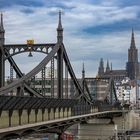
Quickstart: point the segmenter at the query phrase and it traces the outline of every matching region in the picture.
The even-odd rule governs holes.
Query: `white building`
[[[128,103],[129,103],[134,106],[137,104],[138,104],[139,100],[139,90],[140,92],[138,81],[132,81],[127,78],[126,78],[120,82],[115,83],[116,90],[117,96],[120,101],[124,101],[123,100]]]

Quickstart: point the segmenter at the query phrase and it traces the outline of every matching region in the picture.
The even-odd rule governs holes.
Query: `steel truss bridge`
[[[121,115],[122,111],[118,109],[117,101],[118,102],[113,85],[113,81],[111,79],[109,80],[108,89],[102,101],[97,100],[92,98],[86,81],[84,69],[83,68],[82,78],[80,82],[77,79],[74,72],[65,48],[63,42],[63,30],[61,20],[61,12],[59,12],[59,19],[57,31],[57,43],[36,44],[32,43],[26,44],[5,44],[5,31],[3,25],[3,17],[1,13],[0,34],[0,139],[8,139],[16,137],[20,137],[33,132],[51,132],[56,133],[59,135],[58,139],[61,140],[61,135],[67,128],[76,123],[81,123],[93,118],[108,117],[112,119],[115,116]],[[12,56],[19,54],[23,53],[28,52],[31,57],[33,52],[39,52],[45,54],[45,58],[34,68],[27,74],[23,74],[16,63]],[[45,67],[50,64],[50,68],[51,73],[50,78],[50,83],[51,89],[48,97],[45,90],[46,84],[46,74]],[[7,84],[5,84],[5,61],[8,60],[10,67],[10,82]],[[34,84],[36,76],[40,72],[42,76],[41,83],[41,93],[36,89]],[[68,91],[69,85],[69,78],[73,86],[73,91],[71,92]],[[13,79],[13,72],[15,72],[17,76],[16,80]],[[57,71],[57,75],[55,78],[55,68]]]

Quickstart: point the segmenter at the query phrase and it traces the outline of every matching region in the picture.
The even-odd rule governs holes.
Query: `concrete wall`
[[[78,133],[78,137],[79,139],[77,140],[100,140],[98,139],[103,140],[109,140],[109,138],[113,136],[115,132],[114,125],[110,124],[79,124]]]
[[[45,109],[44,114],[42,110],[43,109],[39,109],[37,110],[33,109],[28,112],[29,111],[25,109],[23,110],[19,113],[19,110],[15,110],[11,113],[12,115],[10,119],[9,115],[9,111],[2,111],[1,115],[0,116],[0,128],[2,128],[9,127],[9,123],[11,119],[11,126],[18,126],[19,124],[21,125],[28,124],[28,120],[30,124],[31,123],[40,122],[43,120],[46,121],[55,119],[59,119],[59,117],[61,118],[71,116],[71,109],[70,107],[68,111],[68,108],[65,108],[65,111],[62,107],[60,110],[60,111],[59,113],[59,108],[53,109],[55,108],[51,108],[49,109]]]
[[[68,116],[69,118],[72,114],[71,110],[72,112],[71,108],[69,108],[68,112]]]
[[[130,140],[140,140],[140,137],[132,137],[134,136],[130,137]]]
[[[37,120],[37,122],[41,122],[42,120],[42,109],[38,109]]]
[[[44,121],[47,121],[48,119],[48,109],[45,109],[44,116]]]
[[[64,113],[64,117],[67,117],[67,108],[65,108]]]
[[[58,119],[59,117],[59,108],[56,108],[55,113],[55,119]]]
[[[0,128],[4,128],[8,126],[9,126],[9,119],[8,115],[9,117],[9,112],[7,111],[2,111],[2,113],[0,117]]]
[[[36,110],[32,109],[29,116],[29,123],[34,123],[35,121],[35,111]]]
[[[114,124],[110,124],[110,119],[93,119],[88,121],[88,124],[80,124],[79,126],[78,137],[79,135],[79,140],[100,140],[98,139],[105,140],[109,140],[110,137],[115,135],[116,132],[122,132],[123,129],[125,129],[125,131],[130,130],[140,130],[140,117],[139,115],[140,113],[135,111],[131,111],[128,113],[124,114],[124,118],[123,116],[118,117],[114,117],[113,120]],[[132,140],[135,139],[140,139],[140,138],[135,137],[131,137]],[[117,125],[117,130],[116,130],[115,126],[116,127]]]
[[[123,121],[125,122],[125,129],[128,130],[139,130],[140,128],[140,120],[139,113],[136,112],[132,110],[130,112],[124,115],[124,119],[121,115],[121,117],[116,117],[113,119],[116,125],[117,124],[118,125],[118,129],[122,130],[120,129],[122,129]]]
[[[61,108],[60,111],[60,118],[63,118],[63,108]]]
[[[50,120],[53,120],[54,118],[54,109],[52,107],[50,110]]]
[[[23,110],[22,112],[21,119],[21,124],[27,124],[28,122],[28,115],[27,110]]]
[[[17,126],[19,123],[19,115],[18,110],[14,110],[11,117],[11,126]]]

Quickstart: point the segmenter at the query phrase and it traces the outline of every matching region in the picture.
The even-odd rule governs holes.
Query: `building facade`
[[[112,70],[112,65],[110,68],[109,63],[109,61],[107,61],[106,69],[104,71],[104,65],[103,58],[101,58],[98,70],[98,76],[96,77],[105,78],[113,78],[115,82],[117,81],[121,81],[127,76],[127,72],[124,68],[124,71],[123,69],[119,70]]]
[[[130,48],[128,50],[128,62],[126,64],[126,68],[124,69],[113,70],[112,67],[112,63],[110,68],[109,63],[109,61],[107,61],[106,70],[104,67],[104,62],[102,57],[99,64],[98,72],[98,76],[101,77],[105,77],[103,78],[108,77],[109,79],[109,77],[114,79],[114,80],[118,82],[118,81],[122,81],[125,77],[129,77],[131,81],[132,80],[139,79],[140,77],[140,63],[138,61],[138,51],[135,44],[135,41],[134,32],[132,28],[132,32],[131,39]]]
[[[140,78],[140,64],[138,60],[138,49],[136,48],[135,41],[135,37],[133,29],[132,30],[130,46],[128,50],[128,60],[126,63],[125,69],[121,69],[117,70],[112,69],[112,65],[113,64],[109,65],[109,61],[107,60],[106,68],[104,68],[104,62],[102,57],[100,60],[98,71],[98,77],[105,78],[113,78],[115,82],[116,92],[118,99],[122,101],[122,100],[127,101],[127,103],[137,104],[138,101],[139,103],[139,87],[137,82]],[[126,79],[130,79],[126,81]]]

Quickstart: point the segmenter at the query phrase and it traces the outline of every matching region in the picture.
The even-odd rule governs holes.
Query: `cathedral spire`
[[[135,43],[134,31],[132,27],[132,29],[131,42],[130,48],[136,48]]]
[[[0,23],[0,32],[4,32],[3,19],[3,14],[1,12],[1,16],[0,20],[1,18]]]
[[[60,10],[59,12],[59,18],[57,30],[57,41],[58,43],[62,43],[63,41],[63,30],[61,20],[61,16],[62,12]]]
[[[139,77],[140,73],[140,71],[138,59],[138,51],[135,44],[135,40],[133,28],[132,28],[131,43],[130,48],[128,50],[128,61],[126,66],[127,68],[127,72],[128,76],[131,80],[135,80],[134,79]]]

